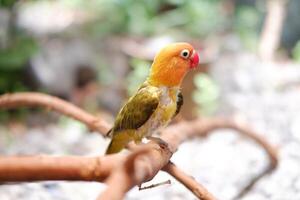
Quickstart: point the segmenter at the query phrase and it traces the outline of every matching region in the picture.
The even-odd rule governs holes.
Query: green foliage
[[[198,104],[199,108],[199,113],[202,115],[212,115],[216,110],[218,106],[219,91],[219,87],[218,86],[207,74],[199,74],[195,76],[194,81],[197,90],[194,91],[193,96],[193,100]]]
[[[63,0],[68,5],[88,10],[96,16],[95,20],[91,23],[86,26],[85,28],[88,32],[96,35],[97,36],[103,36],[112,34],[117,33],[128,33],[134,35],[148,35],[153,32],[153,26],[151,20],[158,10],[159,0],[153,0],[149,1],[145,0],[99,0],[92,1],[78,0],[75,1],[71,0]]]
[[[114,80],[114,75],[113,73],[108,66],[109,66],[108,64],[101,61],[100,60],[97,64],[97,79],[101,84],[102,85],[107,85],[112,84],[112,83]]]
[[[11,71],[17,70],[23,67],[24,64],[32,54],[36,52],[37,48],[35,41],[31,38],[23,36],[18,36],[14,38],[13,39],[13,40],[9,46],[10,47],[8,47],[4,49],[0,49],[0,70]]]
[[[23,36],[18,36],[13,39],[11,43],[8,47],[4,49],[0,49],[0,94],[5,92],[22,91],[27,89],[22,83],[23,71],[25,65],[28,61],[31,55],[36,52],[37,46],[34,40],[30,38]]]
[[[142,60],[136,59],[132,59],[131,61],[131,65],[133,68],[133,69],[129,74],[127,78],[128,84],[127,88],[128,94],[129,96],[133,95],[136,90],[138,89],[139,85],[143,83],[145,80],[149,72],[150,64],[151,63]]]
[[[87,130],[87,127],[82,123],[78,121],[71,118],[64,116],[62,116],[60,117],[58,122],[60,126],[64,128],[68,128],[73,127],[73,130],[77,129],[75,130],[81,131],[83,132]]]
[[[159,29],[165,30],[167,29],[176,28],[181,31],[185,34],[189,34],[197,37],[200,36],[204,37],[219,30],[223,29],[225,24],[225,19],[223,15],[219,13],[221,13],[220,0],[205,0],[197,1],[183,0],[181,1],[177,1],[176,5],[176,9],[171,10],[161,14],[156,17],[156,21],[158,25]]]
[[[183,0],[99,0],[92,1],[76,0],[63,0],[68,5],[88,9],[97,16],[94,22],[86,26],[85,30],[96,35],[106,35],[114,33],[123,33],[131,35],[145,36],[169,33],[189,34],[193,36],[205,36],[218,30],[223,28],[225,19],[221,12],[220,0],[203,0],[199,1]]]
[[[235,30],[238,34],[241,40],[245,47],[249,49],[254,51],[257,47],[259,36],[259,27],[261,23],[262,15],[255,7],[247,6],[241,6],[237,8],[237,10],[236,15],[234,19],[234,28]]]
[[[19,109],[7,110],[0,111],[0,121],[2,122],[6,122],[11,120],[12,119],[16,120],[20,120],[24,119],[27,115],[29,113],[30,109],[26,108],[17,108]]]
[[[17,1],[18,0],[0,0],[0,7],[12,7]]]
[[[292,51],[292,56],[295,61],[300,63],[300,40],[299,40]]]

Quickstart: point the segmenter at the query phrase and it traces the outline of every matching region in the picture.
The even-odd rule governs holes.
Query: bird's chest
[[[152,116],[147,123],[147,127],[146,128],[148,133],[156,130],[167,125],[173,117],[177,107],[177,99],[178,89],[159,88],[161,89],[160,100],[159,104],[156,110]]]
[[[177,92],[175,92],[168,90],[163,90],[162,94],[160,98],[160,102],[158,106],[158,108],[155,114],[156,114],[155,117],[159,119],[162,123],[166,123],[170,121],[170,120],[173,116],[176,110],[177,102]]]

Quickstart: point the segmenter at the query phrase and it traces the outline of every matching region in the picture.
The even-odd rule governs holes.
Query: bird
[[[180,86],[185,76],[191,69],[195,69],[199,63],[199,56],[198,54],[191,44],[183,42],[169,44],[162,48],[155,56],[150,69],[149,75],[145,81],[138,89],[134,95],[130,97],[120,110],[116,117],[113,127],[106,134],[112,138],[106,151],[106,154],[111,154],[120,152],[129,142],[133,141],[137,144],[141,143],[142,139],[145,138],[164,142],[160,139],[152,136],[152,134],[167,126],[172,119],[178,114],[183,104],[183,97]]]

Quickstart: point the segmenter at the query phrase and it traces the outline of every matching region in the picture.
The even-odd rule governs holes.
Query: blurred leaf
[[[0,69],[8,71],[9,70],[14,70],[22,68],[25,63],[26,62],[27,62],[30,57],[34,53],[37,51],[37,45],[33,39],[25,37],[16,37],[12,42],[12,43],[8,48],[4,49],[0,49]]]
[[[129,96],[130,96],[138,89],[139,85],[143,83],[148,75],[150,67],[150,63],[149,62],[137,59],[132,59],[131,61],[131,65],[133,68],[133,69],[129,74],[127,78],[128,82],[128,86],[127,88]]]
[[[19,0],[0,0],[0,7],[11,7]]]
[[[107,85],[111,84],[114,80],[114,75],[108,66],[108,64],[106,63],[102,63],[100,62],[97,64],[98,68],[97,73],[98,71],[98,77],[97,77],[101,84],[102,85]]]
[[[22,72],[20,71],[8,71],[0,70],[0,94],[2,94],[8,92],[22,91],[26,91],[27,89],[22,82]]]
[[[220,1],[205,0],[207,1],[188,1],[188,2],[183,8],[186,10],[183,12],[187,13],[189,18],[190,18],[190,22],[186,25],[193,34],[203,36],[207,35],[212,32],[219,29],[222,25],[224,20],[224,18],[221,13],[219,2]]]
[[[199,105],[199,112],[203,115],[209,115],[213,114],[216,110],[218,106],[219,90],[219,88],[217,84],[206,74],[199,74],[195,76],[194,81],[195,85],[197,89],[193,94],[193,101]]]
[[[36,42],[32,38],[24,36],[20,33],[15,33],[17,34],[12,35],[11,41],[8,47],[0,50],[0,93],[20,91],[23,91],[27,89],[22,82],[23,80],[23,74],[24,68],[32,55],[38,50]]]
[[[81,9],[87,9],[96,16],[95,20],[87,26],[87,30],[99,36],[108,35],[114,33],[126,33],[130,35],[145,36],[159,34],[166,31],[169,32],[174,32],[174,29],[179,32],[185,34],[189,34],[195,36],[206,36],[211,33],[224,28],[225,23],[223,23],[226,19],[222,13],[221,0],[203,0],[199,1],[181,0],[97,0],[92,1],[76,0],[63,0],[68,5],[75,6]]]
[[[262,15],[255,7],[247,6],[241,6],[237,8],[237,9],[234,26],[239,36],[245,47],[253,51],[257,49],[257,47],[259,36],[259,27],[261,23],[262,18],[261,15]]]
[[[293,50],[292,51],[292,56],[295,61],[300,63],[300,39],[296,44]]]
[[[156,19],[156,29],[158,33],[162,30],[167,30],[171,28],[177,27],[178,29],[182,31],[186,34],[190,34],[194,36],[199,36],[204,37],[211,33],[223,28],[224,22],[225,19],[221,13],[220,1],[216,0],[210,0],[194,1],[185,0],[181,1],[177,1],[178,8],[172,10],[164,13],[160,15],[156,16],[155,21]]]

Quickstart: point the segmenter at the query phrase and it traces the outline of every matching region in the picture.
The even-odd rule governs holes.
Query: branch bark
[[[70,117],[83,123],[88,126],[91,130],[96,131],[104,135],[105,135],[111,126],[105,121],[90,114],[78,107],[68,102],[56,97],[41,93],[33,92],[19,92],[21,93],[6,94],[2,95],[0,99],[0,109],[14,108],[23,107],[43,107],[47,109],[53,110],[57,112]]]
[[[52,157],[54,156],[0,156],[0,182],[14,182],[37,181],[57,180],[76,181],[96,181],[103,182],[109,175],[112,169],[125,158],[119,155],[112,155],[114,156],[96,157],[70,156]]]
[[[173,163],[170,162],[162,169],[171,175],[177,180],[180,182],[188,189],[198,197],[203,200],[211,200],[216,199],[206,188],[199,183],[192,177],[188,175],[173,164]]]
[[[265,149],[270,158],[270,168],[273,169],[278,163],[276,150],[259,136],[257,135],[251,130],[233,121],[224,119],[220,119],[207,121],[202,119],[198,119],[190,122],[182,122],[178,124],[167,127],[162,133],[161,138],[169,145],[169,149],[149,147],[149,152],[142,157],[136,156],[134,157],[132,165],[134,165],[136,170],[125,170],[128,169],[125,165],[112,173],[107,183],[108,187],[98,199],[98,200],[105,199],[122,199],[127,191],[131,189],[133,186],[138,185],[153,178],[159,170],[163,168],[169,161],[172,155],[180,144],[190,138],[197,136],[206,136],[209,132],[219,128],[231,128],[248,137],[251,138]],[[191,182],[191,179],[181,172],[180,177],[177,173],[176,177],[183,183],[200,199],[210,200],[215,199],[211,194],[207,193],[207,190],[200,190],[201,186],[200,185],[194,186],[195,182]],[[174,167],[167,166],[166,171],[170,174],[174,175]],[[121,182],[127,184],[118,185]],[[175,172],[180,173],[179,169]],[[151,144],[147,144],[146,146]]]
[[[52,157],[46,156],[38,157],[34,156],[30,157],[0,157],[0,181],[25,181],[48,180],[64,180],[105,181],[109,187],[100,195],[98,199],[122,199],[126,193],[133,187],[151,179],[157,174],[159,170],[163,169],[182,183],[200,199],[207,200],[214,200],[215,198],[202,186],[175,166],[169,163],[170,158],[177,149],[179,145],[188,139],[201,136],[205,136],[216,129],[225,128],[234,129],[239,133],[254,140],[258,144],[262,146],[270,157],[270,169],[274,169],[278,162],[276,149],[248,127],[232,120],[218,118],[214,119],[197,119],[193,121],[186,121],[167,127],[162,133],[160,138],[168,144],[168,148],[152,142],[133,148],[132,153],[128,154],[118,154],[110,156],[96,157]],[[17,93],[0,96],[0,108],[14,108],[22,106],[41,106],[49,108],[78,120],[95,130],[105,134],[109,128],[109,124],[65,101],[48,95],[37,93]]]

